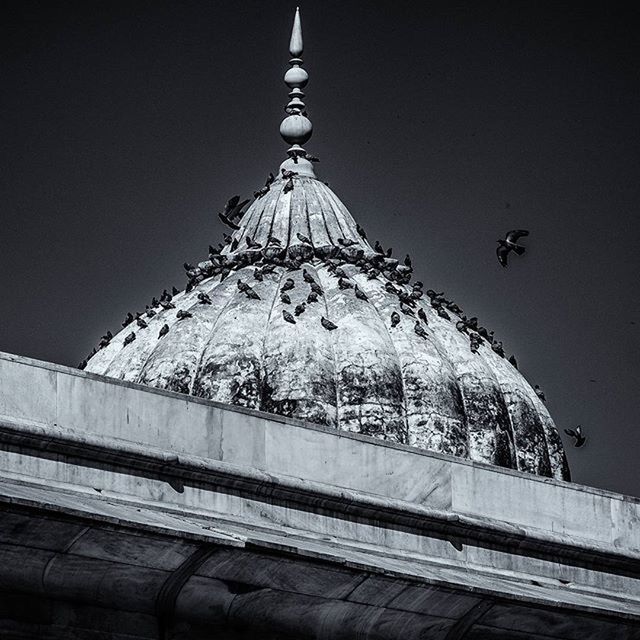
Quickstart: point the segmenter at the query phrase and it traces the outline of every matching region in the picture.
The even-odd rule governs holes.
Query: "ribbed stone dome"
[[[255,200],[217,262],[204,261],[192,272],[190,290],[174,295],[171,309],[156,308],[154,316],[143,315],[147,328],[129,325],[88,361],[87,371],[218,401],[257,409],[412,446],[567,480],[569,473],[559,435],[545,407],[522,375],[483,338],[474,354],[468,333],[460,330],[460,317],[447,306],[438,313],[427,295],[412,300],[407,269],[373,250],[358,232],[354,219],[329,187],[313,177],[294,176],[292,191],[285,188],[287,180],[277,179],[266,195]],[[307,302],[312,279],[317,283],[318,302]],[[281,291],[289,278],[294,284],[286,291],[291,303],[282,301]],[[334,331],[324,327],[322,317],[338,326]],[[295,317],[294,307],[305,302],[304,312]],[[262,248],[248,249],[247,237]],[[179,311],[186,311],[193,315],[179,320]],[[165,323],[169,330],[162,338],[158,334]],[[283,311],[292,314],[295,324],[285,319]],[[391,319],[394,312],[401,319],[394,327]],[[202,292],[209,296],[211,304],[202,301]]]

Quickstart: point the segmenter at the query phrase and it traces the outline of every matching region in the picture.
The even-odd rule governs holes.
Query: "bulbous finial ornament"
[[[289,52],[292,57],[289,63],[292,67],[285,73],[284,80],[290,91],[289,96],[290,100],[284,109],[288,115],[282,122],[280,126],[280,133],[282,137],[291,147],[288,151],[290,157],[304,157],[306,153],[301,146],[309,140],[312,134],[313,126],[306,113],[306,107],[303,99],[305,95],[302,90],[308,82],[308,73],[302,68],[303,38],[299,8],[297,7],[289,47]]]

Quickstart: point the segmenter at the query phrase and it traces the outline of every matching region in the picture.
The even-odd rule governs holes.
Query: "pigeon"
[[[353,284],[352,284],[346,279],[341,277],[338,281],[338,285],[341,290],[345,290],[351,288],[353,288]]]
[[[231,243],[230,248],[230,249],[233,253],[238,248],[239,242],[237,238],[234,238]]]
[[[238,289],[243,292],[245,292],[250,288],[249,285],[248,285],[240,279],[236,282]]]
[[[401,292],[389,282],[386,283],[385,284],[385,290],[390,293],[397,295]]]
[[[546,398],[544,393],[539,386],[537,383],[534,387],[534,391],[539,399],[543,402],[546,402]]]
[[[512,354],[509,358],[508,360],[511,365],[515,368],[518,369],[518,364],[516,359],[514,355]]]
[[[283,179],[292,179],[293,177],[298,175],[298,173],[293,171],[287,170],[283,168],[281,171]]]
[[[244,292],[246,296],[250,299],[256,300],[260,300],[261,299],[259,295],[255,290],[250,287],[247,287],[247,288]]]
[[[170,309],[175,308],[175,306],[172,302],[164,301],[160,301],[160,305],[163,309],[167,310]]]
[[[321,160],[317,157],[312,155],[306,154],[305,157],[309,162],[315,163],[319,163],[320,161]]]
[[[425,339],[429,336],[419,321],[416,321],[414,325],[414,332],[419,336]]]
[[[333,274],[335,277],[342,278],[347,278],[349,277],[347,273],[340,267],[335,267],[333,270]]]
[[[187,271],[191,271],[195,269],[194,265],[190,264],[192,263],[184,262],[183,265],[184,270]],[[164,294],[167,293],[166,290],[162,293]]]
[[[136,320],[137,325],[141,328],[147,328],[148,326],[147,322],[143,319],[140,317],[139,316]]]
[[[380,271],[374,268],[371,268],[367,273],[367,279],[370,280],[376,279],[380,274]]]
[[[223,238],[225,245],[230,245],[233,239],[232,236],[228,234],[223,232]]]
[[[293,190],[294,188],[294,183],[292,178],[289,178],[285,184],[283,188],[283,193],[287,193]]]
[[[503,350],[502,342],[496,342],[491,345],[492,350],[496,353],[501,357],[505,358],[504,348]]]
[[[122,326],[125,327],[132,323],[134,320],[134,319],[133,315],[129,312],[122,323]]]
[[[508,256],[511,251],[514,251],[517,255],[521,255],[525,253],[525,247],[524,247],[516,242],[521,238],[529,235],[529,230],[511,230],[506,235],[504,240],[502,239],[497,240],[499,245],[496,251],[499,263],[506,268],[508,265]]]
[[[355,294],[357,298],[364,301],[368,301],[368,297],[364,291],[362,291],[356,284],[355,289]]]
[[[284,320],[292,324],[296,324],[296,322],[293,316],[289,311],[283,309],[282,313]]]
[[[259,199],[265,196],[270,190],[268,186],[265,186],[254,192],[253,197],[254,195],[254,199]]]
[[[419,308],[417,314],[420,319],[426,324],[428,324],[428,319],[425,312],[423,308]]]
[[[337,325],[332,322],[324,317],[323,315],[321,318],[321,323],[324,328],[330,331],[337,329]]]
[[[283,242],[279,239],[273,236],[269,236],[267,243],[267,245],[275,245],[279,247],[281,247]]]
[[[193,315],[189,312],[182,309],[178,310],[176,316],[178,320],[182,320],[193,317],[191,316]]]
[[[136,338],[136,334],[134,332],[130,332],[125,338],[123,342],[123,346],[126,346],[132,343]]]
[[[280,297],[281,301],[285,304],[291,304],[291,300],[289,295],[287,293],[283,292],[281,292]]]
[[[464,320],[460,320],[456,322],[456,328],[459,332],[464,333],[468,332],[467,331],[467,324]]]
[[[258,242],[254,241],[251,237],[247,235],[245,238],[245,241],[249,249],[258,249],[262,248],[262,245]]]
[[[84,360],[76,367],[80,370],[84,370],[86,367],[88,363],[87,364],[87,360]]]
[[[471,350],[474,354],[478,352],[480,344],[481,344],[481,337],[476,333],[471,333],[470,336],[470,348]]]
[[[574,447],[581,448],[585,444],[587,437],[583,435],[581,425],[579,425],[574,429],[564,429],[564,432],[571,437],[575,439],[574,443]]]
[[[303,269],[303,277],[304,281],[310,284],[316,283],[315,282],[315,280],[311,274],[305,269]]]
[[[171,302],[172,300],[172,295],[165,289],[164,289],[160,299],[161,303],[163,300],[167,302]]]
[[[394,327],[398,325],[400,323],[401,319],[400,315],[395,311],[393,311],[391,315],[391,326]]]
[[[269,173],[269,175],[265,183],[266,188],[267,187],[271,187],[269,186],[274,183],[275,179],[275,177],[273,173]]]
[[[376,241],[374,246],[374,250],[379,254],[384,255],[384,250],[382,246],[379,241]]]
[[[302,243],[310,245],[312,244],[311,240],[306,236],[298,232],[296,234],[297,237]]]
[[[367,240],[367,236],[365,231],[358,223],[356,226],[357,232],[359,235],[363,240]]]
[[[276,270],[276,265],[274,264],[267,264],[262,267],[261,272],[262,270],[262,274],[267,274],[272,273]]]
[[[319,284],[314,282],[315,283],[311,283],[310,287],[312,292],[314,292],[319,295],[324,295],[323,289],[322,288]]]
[[[450,317],[446,310],[441,306],[437,306],[436,311],[438,316],[445,319],[450,320]]]
[[[146,313],[149,318],[153,317],[157,314],[156,313],[152,308],[147,305],[146,309]]]
[[[256,268],[253,273],[254,279],[258,281],[263,281],[264,279],[263,272],[258,268]]]
[[[338,238],[337,240],[340,245],[345,247],[349,247],[354,245],[358,243],[354,240],[342,238]]]
[[[406,254],[404,261],[405,266],[409,267],[410,269],[412,266],[412,262],[410,257],[409,254]]]
[[[164,324],[160,330],[159,332],[159,336],[157,337],[161,338],[166,335],[169,331],[169,326],[166,324]]]
[[[400,307],[401,312],[407,315],[411,316],[415,316],[415,315],[412,309],[404,303],[401,302]]]
[[[172,288],[172,295],[174,296],[180,293],[180,292],[174,285]]]
[[[294,288],[295,287],[295,283],[293,279],[289,278],[287,278],[281,289],[282,292],[288,291]]]
[[[209,295],[203,292],[199,292],[197,296],[198,300],[200,304],[212,304],[211,300]]]
[[[306,306],[304,302],[299,304],[295,306],[294,312],[295,316],[298,316],[305,312]]]
[[[156,308],[160,307],[159,302],[156,297],[153,297],[151,302],[151,306],[152,308]]]
[[[235,195],[226,204],[223,212],[219,212],[218,215],[221,221],[230,228],[237,230],[240,228],[234,221],[235,220],[241,218],[243,214],[243,208],[247,205],[249,201],[248,199],[240,202],[240,196]]]
[[[312,291],[308,294],[307,299],[307,303],[313,303],[318,302],[318,295],[317,293]]]

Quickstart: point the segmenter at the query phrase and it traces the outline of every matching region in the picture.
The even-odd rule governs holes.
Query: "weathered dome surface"
[[[547,409],[518,370],[492,349],[487,339],[480,339],[476,354],[471,350],[469,332],[455,327],[461,317],[450,310],[439,314],[426,295],[412,300],[401,309],[401,297],[408,300],[413,289],[402,266],[379,255],[359,234],[355,221],[331,189],[315,178],[298,175],[292,179],[293,190],[286,188],[288,180],[277,179],[265,196],[254,201],[220,258],[197,265],[190,290],[173,296],[171,309],[155,308],[155,316],[142,315],[148,327],[127,326],[89,360],[87,371],[218,401],[257,409],[412,446],[567,480],[569,473],[559,435]],[[308,302],[312,277],[319,286],[318,302]],[[291,303],[282,300],[281,290],[289,278],[294,285],[286,291]],[[320,320],[324,317],[338,326],[328,331]],[[247,236],[262,248],[247,249]],[[294,308],[304,302],[304,312],[294,317]],[[188,311],[192,316],[179,320],[179,311]],[[162,338],[158,334],[165,323],[169,330]],[[204,303],[202,292],[208,295],[212,304]],[[136,339],[124,344],[133,331]],[[391,322],[394,311],[401,321]]]

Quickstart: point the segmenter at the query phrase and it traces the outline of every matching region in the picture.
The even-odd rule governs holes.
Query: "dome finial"
[[[280,125],[280,132],[283,139],[291,146],[288,150],[289,159],[296,165],[295,170],[299,173],[314,175],[311,163],[305,159],[306,152],[302,146],[311,138],[313,128],[311,121],[307,118],[306,106],[302,99],[306,96],[302,90],[308,82],[308,74],[302,67],[303,42],[301,21],[299,8],[296,8],[289,48],[289,52],[292,57],[289,62],[291,67],[284,76],[285,83],[291,90],[289,94],[289,101],[285,108],[287,115]]]

